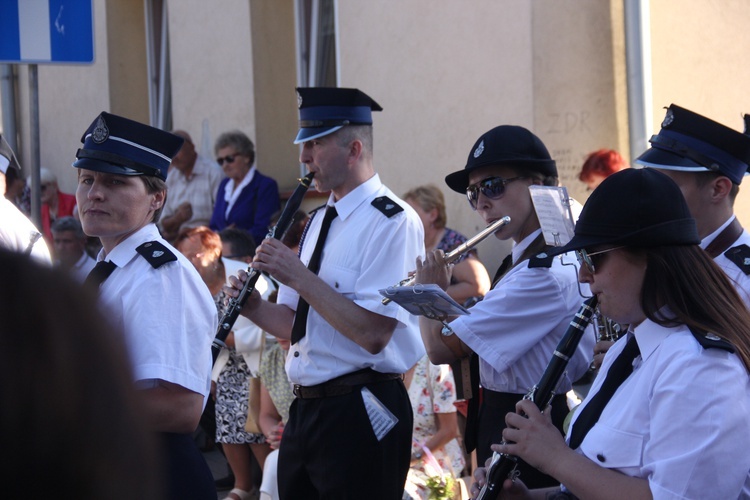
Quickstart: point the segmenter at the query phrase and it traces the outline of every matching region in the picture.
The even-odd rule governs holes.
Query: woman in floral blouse
[[[456,397],[454,378],[449,365],[435,365],[429,362],[428,356],[424,356],[405,376],[404,382],[407,387],[414,414],[412,453],[412,462],[405,488],[404,498],[424,499],[428,498],[429,490],[427,483],[428,478],[443,474],[458,478],[466,465],[457,440],[458,432],[455,403]],[[439,464],[440,470],[436,470],[435,461]]]

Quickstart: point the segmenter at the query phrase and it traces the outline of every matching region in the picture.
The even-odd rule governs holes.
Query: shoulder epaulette
[[[745,243],[731,248],[724,253],[725,256],[742,270],[746,275],[750,275],[750,248]]]
[[[723,339],[714,333],[702,331],[691,327],[690,330],[693,335],[704,349],[715,348],[721,349],[732,353],[736,352],[734,346],[728,341]]]
[[[374,199],[371,203],[374,207],[384,214],[385,216],[389,218],[398,213],[404,211],[403,207],[386,196],[381,196]]]
[[[167,263],[178,260],[177,258],[171,250],[158,241],[150,241],[152,242],[147,242],[137,247],[136,251],[148,261],[155,269]]]
[[[528,268],[550,268],[552,264],[554,257],[549,255],[545,252],[542,252],[530,258],[529,259]]]

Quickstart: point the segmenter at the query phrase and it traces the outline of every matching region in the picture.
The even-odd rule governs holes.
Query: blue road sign
[[[31,64],[54,63],[76,63],[81,64],[94,63],[94,48],[92,0],[0,0],[0,63],[26,63]]]

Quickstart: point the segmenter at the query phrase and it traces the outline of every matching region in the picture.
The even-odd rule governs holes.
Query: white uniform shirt
[[[717,256],[714,260],[724,271],[727,276],[734,285],[736,289],[747,306],[750,307],[750,275],[748,275],[722,252],[719,256]],[[704,249],[736,218],[732,216],[721,226],[714,232],[703,239],[700,246]],[[729,246],[730,248],[744,244],[750,247],[750,233],[744,229],[738,239]]]
[[[577,267],[570,265],[576,260],[568,255],[553,258],[551,267],[528,268],[528,260],[512,268],[482,300],[470,309],[471,314],[457,318],[449,324],[457,336],[479,355],[481,385],[490,390],[524,395],[538,383],[560,340],[585,299],[581,294],[590,295],[587,285],[577,283]],[[572,388],[572,383],[587,371],[592,357],[594,338],[593,328],[589,326],[582,337],[575,354],[569,362],[556,393],[563,394]],[[541,232],[541,228],[513,247],[512,255],[514,263]]]
[[[370,368],[383,373],[403,373],[413,366],[425,353],[418,326],[418,318],[394,303],[384,305],[378,290],[391,286],[405,278],[415,268],[417,256],[424,257],[423,229],[416,212],[381,183],[376,175],[335,203],[338,215],[332,222],[323,252],[319,276],[335,290],[361,307],[381,315],[397,319],[398,324],[392,337],[385,349],[374,355],[338,332],[311,307],[308,315],[306,336],[290,348],[286,366],[290,382],[306,386],[315,385],[363,368]],[[301,260],[307,265],[315,246],[325,210],[319,210],[310,222],[301,251]],[[386,196],[401,206],[404,211],[388,217],[370,203],[379,196]],[[282,285],[279,290],[278,302],[296,310],[299,296],[294,290]]]
[[[31,238],[35,235],[40,235],[31,248],[30,254],[37,262],[49,265],[52,263],[50,252],[41,233],[27,217],[11,202],[3,196],[0,196],[0,248],[4,248],[11,251],[24,254],[28,251]]]
[[[171,169],[167,178],[167,199],[161,217],[163,219],[173,216],[179,205],[185,202],[190,202],[192,209],[192,217],[180,227],[188,227],[209,226],[218,193],[218,188],[221,181],[225,176],[217,164],[201,156],[197,156],[190,178],[186,177],[181,171],[176,168]]]
[[[110,260],[118,266],[100,288],[100,298],[106,317],[124,332],[136,381],[159,379],[174,383],[204,396],[204,404],[209,391],[212,360],[211,345],[218,326],[217,312],[211,294],[192,264],[179,252],[163,240],[154,224],[148,224],[121,242],[105,257],[103,249],[96,260]],[[150,241],[157,241],[166,246],[177,258],[177,262],[169,262],[156,269],[136,251],[137,246]]]
[[[738,356],[717,348],[704,349],[685,326],[666,328],[647,320],[633,330],[642,356],[634,362],[634,371],[617,390],[577,451],[601,466],[614,469],[633,477],[648,479],[654,499],[737,499],[749,476],[750,461],[750,378]],[[581,408],[598,392],[609,368],[627,342],[626,334],[608,351],[599,374]]]

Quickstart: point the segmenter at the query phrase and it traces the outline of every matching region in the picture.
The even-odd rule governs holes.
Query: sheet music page
[[[565,187],[531,185],[529,189],[536,212],[547,244],[555,246],[562,246],[568,243],[573,236],[575,223],[571,211],[571,203],[575,201],[569,197]]]
[[[414,315],[422,315],[432,319],[441,319],[451,316],[469,314],[469,311],[454,300],[443,290],[437,284],[417,284],[412,286],[391,287],[379,290],[381,295],[390,299]]]

